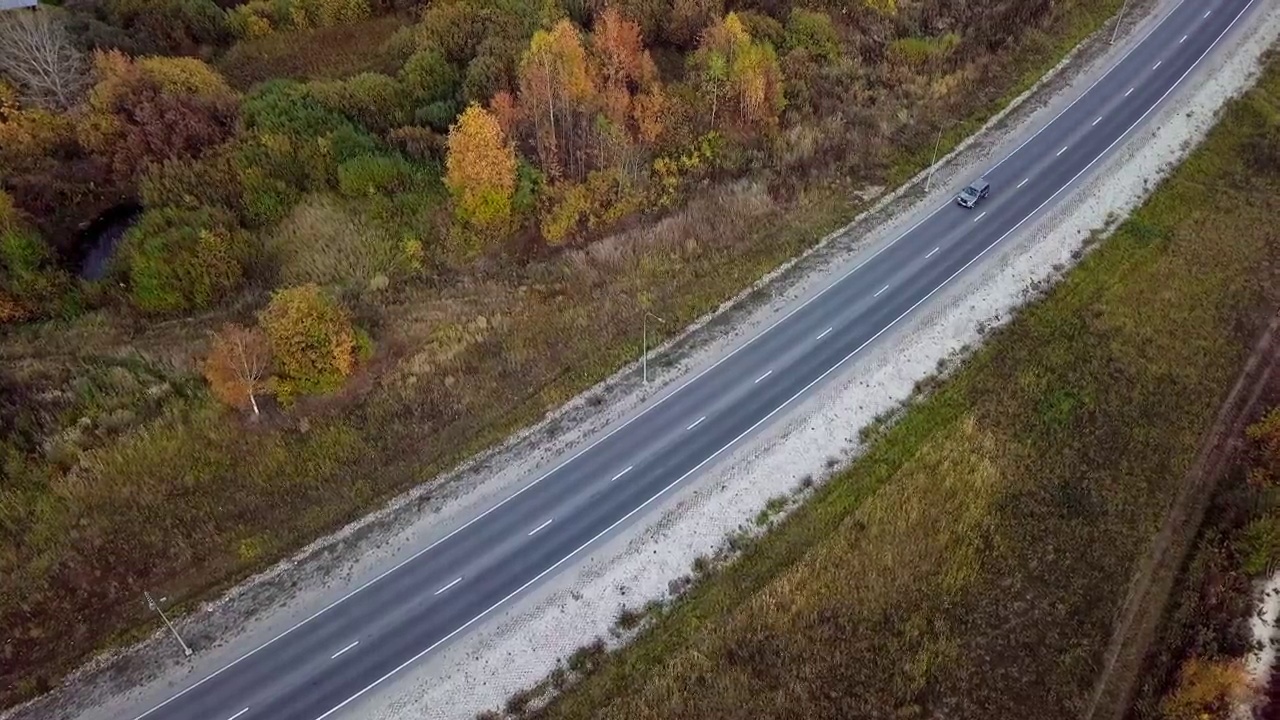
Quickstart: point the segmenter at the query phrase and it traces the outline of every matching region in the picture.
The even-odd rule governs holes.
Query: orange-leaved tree
[[[506,227],[511,215],[512,199],[516,186],[517,161],[514,148],[505,135],[497,117],[491,112],[473,103],[464,110],[450,130],[447,141],[446,183],[453,197],[456,214],[461,222],[479,231],[498,230]]]
[[[642,30],[638,24],[626,18],[615,7],[609,7],[599,16],[591,37],[591,44],[601,87],[600,100],[604,114],[616,127],[626,129],[629,136],[647,145],[655,143],[661,131],[665,101],[655,65],[643,42]]]
[[[337,389],[354,370],[357,362],[357,334],[350,315],[337,301],[314,283],[276,291],[259,318],[277,365],[276,391],[286,401],[298,394],[321,393]]]
[[[204,375],[214,395],[225,404],[241,409],[251,408],[255,416],[260,413],[255,397],[265,391],[271,358],[270,348],[265,334],[258,328],[248,328],[234,324],[227,324],[213,336],[210,351],[203,365]]]

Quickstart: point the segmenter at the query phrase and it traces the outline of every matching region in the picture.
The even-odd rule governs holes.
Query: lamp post
[[[1116,24],[1113,30],[1113,35],[1109,44],[1114,44],[1115,41],[1118,35],[1118,31],[1126,8],[1128,0],[1124,0],[1121,8],[1117,16]]]
[[[149,608],[156,611],[160,616],[166,626],[177,640],[182,648],[185,656],[189,657],[194,653],[184,641],[170,622],[159,606],[152,598],[148,591],[143,591],[146,598]]]
[[[932,178],[936,164],[937,158],[937,154],[940,148],[940,142],[944,127],[940,127],[938,131],[933,158],[929,168],[929,173],[927,177],[926,187],[925,191],[927,195],[930,190]]]
[[[642,334],[643,338],[642,343],[642,356],[643,378],[644,385],[648,383],[647,368],[647,320],[651,317],[661,323],[665,323],[665,320],[649,311],[645,310],[642,322]]]

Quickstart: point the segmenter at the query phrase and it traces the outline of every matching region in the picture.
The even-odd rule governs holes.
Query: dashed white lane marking
[[[442,587],[433,594],[435,595],[439,595],[451,588],[457,584],[464,578],[459,577],[454,580],[446,585]]]
[[[552,523],[553,519],[554,518],[550,518],[527,534],[528,536],[532,536]]]
[[[770,369],[763,374],[755,380],[753,384],[757,384],[772,374],[773,371]]]
[[[691,430],[695,428],[705,420],[706,418],[704,415],[686,428],[687,430]]]
[[[228,720],[235,720],[246,713],[250,709],[247,707],[231,716]]]
[[[936,247],[926,255],[926,259],[930,258],[940,250],[940,247]]]
[[[1019,189],[1021,188],[1029,182],[1029,178],[1026,178],[1018,184],[1017,187]]]
[[[568,554],[466,622],[321,715],[315,720],[325,720],[330,717],[481,620],[541,579],[575,557],[591,545],[658,499],[726,451],[838,369],[944,287],[1049,204],[1069,186],[1077,180],[1122,140],[1179,86],[1253,5],[1257,0],[1248,0],[1232,22],[1152,106],[1096,157],[1059,189],[1013,227],[886,326],[845,357],[745,431],[635,508]],[[162,706],[156,706],[149,713]]]
[[[1102,119],[1101,115],[1099,117],[1093,121],[1092,126],[1096,126]]]
[[[1181,44],[1185,42],[1189,36],[1185,35],[1180,39],[1179,44]]]
[[[1127,97],[1134,92],[1134,88],[1131,87],[1124,95],[1124,97]]]
[[[1057,152],[1056,156],[1060,156],[1067,150],[1069,146],[1064,146]]]
[[[1203,17],[1204,18],[1208,18],[1210,15],[1212,11],[1213,10],[1208,10],[1210,11],[1206,11]]]
[[[1157,61],[1153,67],[1153,71],[1159,67],[1162,63],[1162,59],[1161,61]]]
[[[335,659],[353,648],[358,645],[359,641],[358,640],[353,642],[347,646],[338,651],[338,652],[331,656],[331,659]]]
[[[816,337],[817,340],[821,340],[823,338],[832,331],[833,328],[829,327]]]
[[[610,482],[615,481],[623,476],[632,470],[634,466],[628,466],[627,468],[620,472],[612,478],[611,478]]]
[[[878,297],[889,288],[889,285],[886,285],[877,292],[875,293],[873,297]]]
[[[982,219],[988,213],[985,211],[980,214],[974,219],[974,223],[976,223]]]

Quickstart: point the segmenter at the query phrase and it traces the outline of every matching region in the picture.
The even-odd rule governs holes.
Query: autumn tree
[[[723,20],[712,25],[704,33],[698,49],[691,58],[692,74],[708,105],[707,125],[712,129],[731,128],[743,133],[774,128],[784,107],[783,80],[775,50],[770,44],[754,40],[736,14],[730,13]]]
[[[214,395],[227,405],[241,409],[250,408],[256,417],[260,412],[255,396],[264,392],[271,359],[270,351],[266,336],[260,328],[247,328],[234,324],[227,324],[212,338],[210,351],[203,364],[204,375]]]
[[[358,339],[349,312],[317,285],[308,284],[277,291],[259,318],[277,365],[277,391],[286,399],[297,394],[322,393],[337,389],[354,370],[358,359]]]
[[[600,95],[604,113],[614,124],[625,128],[631,124],[633,113],[633,99],[637,94],[653,92],[657,86],[657,69],[648,51],[644,46],[640,26],[622,16],[616,8],[609,7],[599,17],[591,37],[591,45],[600,81]]]
[[[75,45],[59,17],[49,10],[43,9],[35,12],[0,12],[0,72],[13,80],[21,89],[24,101],[49,109],[68,110],[79,101],[87,84],[87,64],[83,54]]]
[[[588,65],[588,56],[577,27],[567,20],[561,20],[549,31],[539,31],[534,34],[520,64],[519,79],[522,114],[533,126],[534,144],[542,170],[553,179],[567,177],[577,180],[584,179],[589,169],[588,153],[593,115],[591,111],[598,93]]]
[[[504,227],[510,218],[512,197],[515,190],[517,161],[514,149],[506,137],[495,114],[473,103],[461,115],[449,132],[446,162],[446,183],[453,196],[458,219],[479,229]]]
[[[192,58],[145,58],[135,61],[117,52],[95,54],[95,85],[88,98],[89,109],[78,129],[80,141],[99,156],[108,159],[119,180],[131,181],[150,163],[179,158],[197,157],[233,136],[239,124],[238,97],[215,70],[202,61]]]

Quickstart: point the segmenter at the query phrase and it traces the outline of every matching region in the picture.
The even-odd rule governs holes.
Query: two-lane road
[[[780,413],[1047,206],[1127,135],[1171,92],[1249,10],[1270,0],[1183,0],[1104,76],[1037,134],[984,174],[993,187],[989,198],[970,211],[949,202],[813,298],[709,368],[655,401],[638,416],[609,432],[458,530],[298,625],[154,707],[137,707],[119,716],[121,720],[316,720],[340,715],[348,705],[553,572]]]

